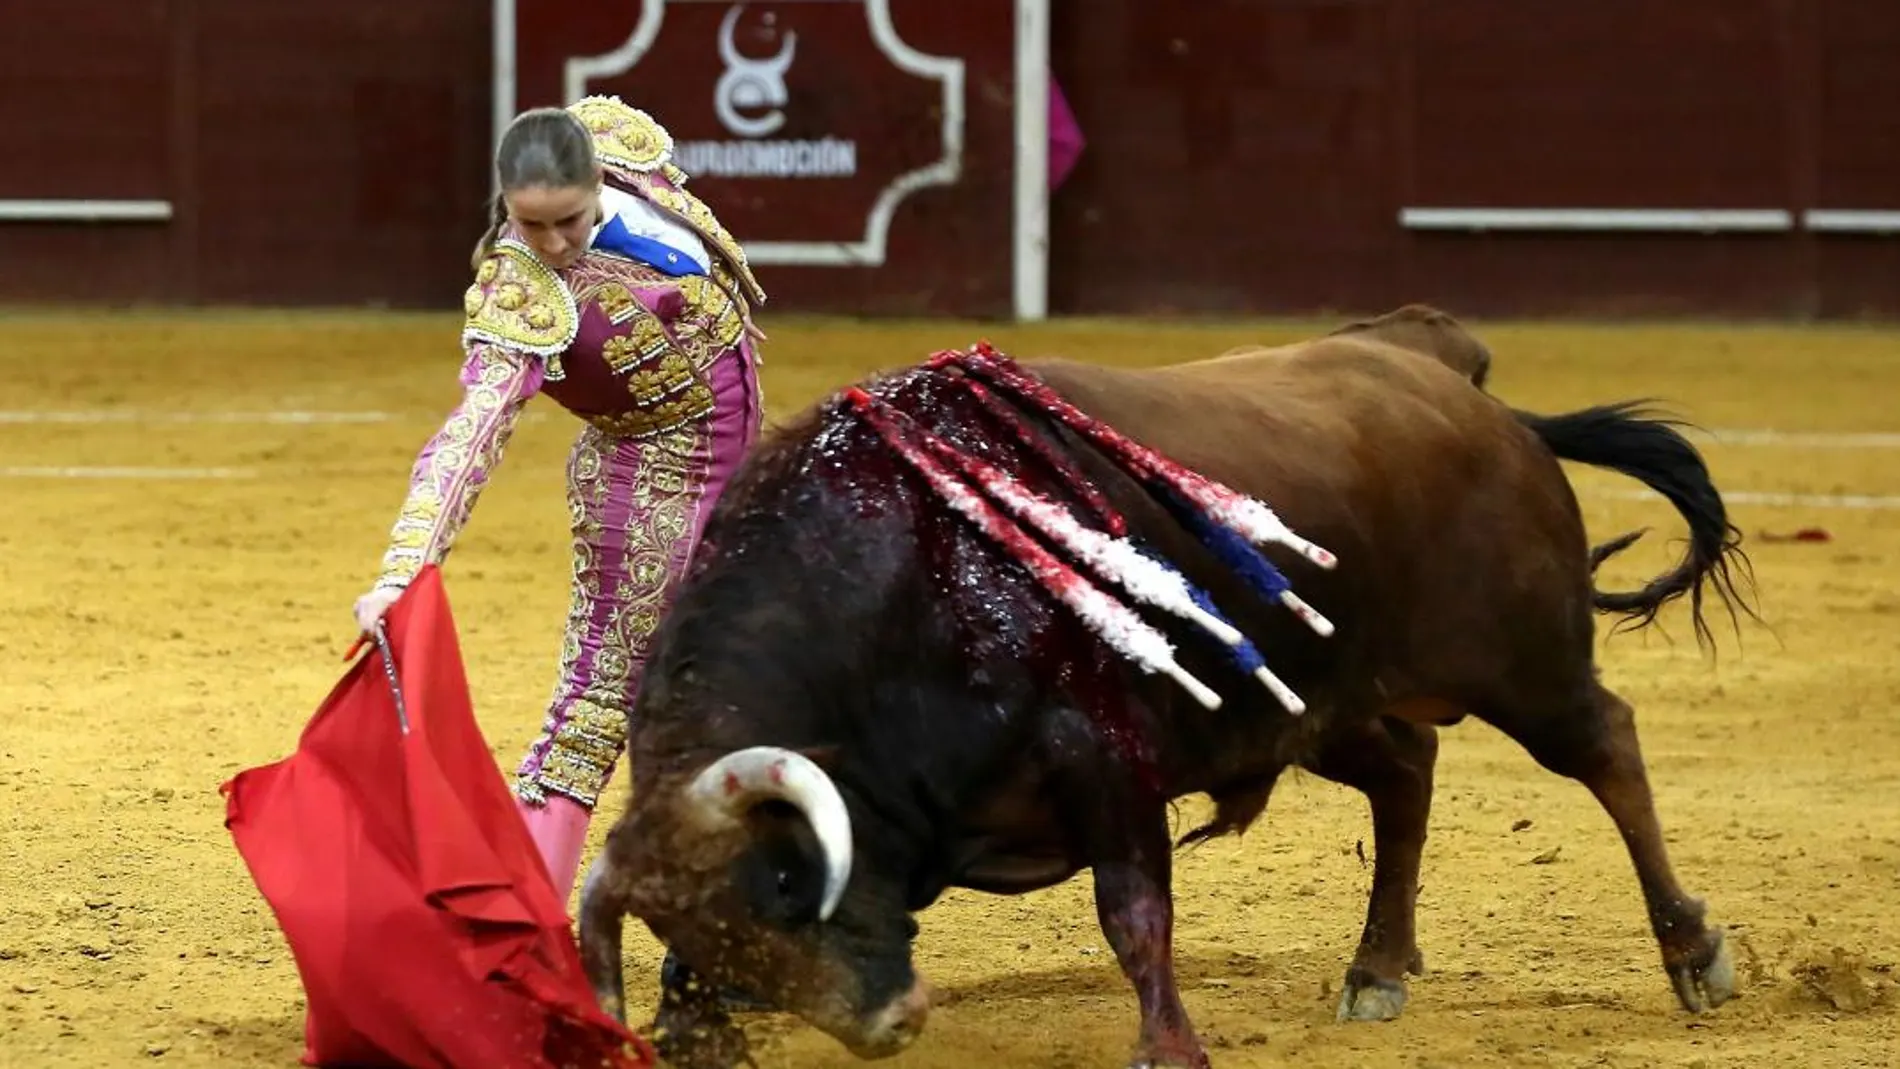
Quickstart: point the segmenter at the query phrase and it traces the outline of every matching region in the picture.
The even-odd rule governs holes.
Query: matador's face
[[[558,270],[570,266],[588,249],[591,230],[598,220],[600,186],[594,184],[585,186],[558,186],[534,185],[504,192],[503,196],[510,218],[520,230],[522,238],[545,264]]]

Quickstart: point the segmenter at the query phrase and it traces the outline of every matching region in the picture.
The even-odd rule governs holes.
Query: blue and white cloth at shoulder
[[[594,231],[590,247],[647,264],[673,277],[709,274],[710,258],[702,240],[689,229],[677,221],[666,217],[652,206],[621,190],[609,187],[602,189],[601,198],[605,222]]]

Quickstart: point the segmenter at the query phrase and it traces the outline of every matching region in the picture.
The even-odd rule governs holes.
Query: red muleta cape
[[[241,772],[224,785],[227,830],[286,937],[307,995],[304,1064],[437,1069],[645,1069],[655,1063],[651,1047],[600,1010],[586,982],[569,922],[472,714],[456,633],[437,568],[425,567],[384,617],[388,659],[380,645],[356,661],[309,721],[292,756]]]

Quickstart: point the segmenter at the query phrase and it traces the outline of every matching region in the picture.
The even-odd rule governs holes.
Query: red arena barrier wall
[[[322,7],[243,0],[36,0],[0,3],[0,40],[10,45],[0,103],[0,303],[335,305],[456,310],[469,278],[468,250],[484,226],[495,132],[522,107],[612,92],[652,111],[673,130],[694,185],[752,249],[772,301],[764,314],[964,315],[1365,314],[1419,299],[1468,315],[1894,317],[1900,307],[1900,5],[1843,0],[1613,0],[1550,6],[1502,0],[1191,0],[490,0],[332,0]]]
[[[674,161],[747,249],[770,296],[802,310],[841,313],[1041,317],[1044,308],[1046,240],[1047,0],[770,0],[732,3],[694,0],[575,4],[568,0],[498,0],[494,102],[497,133],[522,108],[569,103],[587,95],[615,95],[655,116],[674,137]]]

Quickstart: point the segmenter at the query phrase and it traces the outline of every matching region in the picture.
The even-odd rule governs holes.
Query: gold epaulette
[[[643,174],[658,170],[670,163],[673,147],[672,137],[659,122],[646,113],[610,96],[589,96],[568,106],[569,112],[577,117],[593,136],[596,156],[602,163]]]
[[[465,291],[463,343],[483,341],[538,355],[554,356],[569,348],[579,329],[579,313],[570,289],[526,247],[511,237],[499,240],[477,269],[475,282]]]
[[[643,190],[647,198],[686,220],[730,262],[737,280],[751,304],[762,304],[767,297],[754,276],[743,247],[723,226],[704,203],[684,189],[688,175],[671,162],[674,145],[671,135],[654,117],[612,96],[589,96],[567,107],[592,134],[597,158],[606,168],[634,176],[629,180]],[[648,177],[663,178],[668,186]]]

